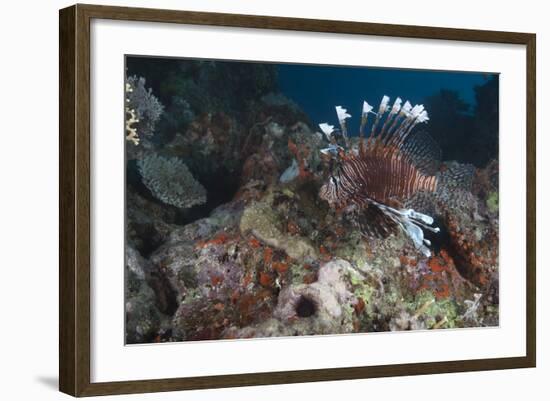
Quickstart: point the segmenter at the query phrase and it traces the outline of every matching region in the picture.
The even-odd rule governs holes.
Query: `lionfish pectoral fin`
[[[424,238],[424,230],[425,230],[437,233],[441,230],[437,227],[433,227],[434,219],[430,216],[416,211],[412,209],[396,209],[386,205],[375,203],[382,212],[399,227],[403,230],[403,231],[412,241],[416,249],[423,253],[427,257],[431,257],[431,252],[429,248],[431,244],[429,240]]]
[[[418,250],[427,257],[431,257],[431,250],[427,247],[431,245],[430,241],[424,238],[424,233],[421,227],[409,221],[404,221],[402,226],[404,230],[407,235],[412,241],[416,249]]]
[[[375,204],[369,203],[361,211],[357,220],[361,233],[365,236],[369,236],[377,238],[386,238],[390,235],[397,232],[399,228],[398,224],[380,208]]]

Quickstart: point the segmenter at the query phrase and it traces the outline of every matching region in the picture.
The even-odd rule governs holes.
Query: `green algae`
[[[239,226],[242,233],[250,231],[253,235],[263,242],[269,245],[283,250],[292,258],[300,260],[306,258],[317,258],[317,252],[306,238],[299,236],[287,236],[282,230],[282,223],[280,218],[269,203],[263,202],[252,202],[243,212]]]
[[[499,209],[499,195],[498,191],[490,192],[486,200],[486,204],[489,211],[489,212],[493,213],[497,213]]]

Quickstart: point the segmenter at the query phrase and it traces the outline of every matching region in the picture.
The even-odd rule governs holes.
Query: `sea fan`
[[[206,202],[206,190],[193,176],[185,164],[179,159],[174,157],[170,158],[166,158],[155,154],[149,154],[137,162],[142,177],[142,181],[155,197],[167,204],[182,208],[189,208],[193,206],[202,204]]]

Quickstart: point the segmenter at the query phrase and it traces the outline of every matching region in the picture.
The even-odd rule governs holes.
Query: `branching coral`
[[[125,126],[126,132],[127,133],[126,138],[129,141],[133,142],[135,146],[139,145],[139,137],[137,134],[137,128],[133,127],[135,123],[139,122],[135,110],[126,106],[125,111],[127,114]],[[127,87],[127,92],[132,89],[127,83],[126,89]]]
[[[126,97],[126,104],[125,109],[126,115],[126,139],[132,142],[137,146],[140,142],[140,135],[147,137],[151,137],[154,133],[155,125],[159,119],[164,109],[163,105],[159,101],[152,93],[151,88],[147,89],[145,86],[145,79],[141,77],[132,76],[127,78],[125,87]]]
[[[197,205],[202,204],[206,202],[206,189],[197,181],[196,181],[187,167],[182,161],[177,158],[167,158],[153,154],[149,154],[137,162],[141,173],[143,182],[156,198],[167,204],[182,208],[187,208]]]

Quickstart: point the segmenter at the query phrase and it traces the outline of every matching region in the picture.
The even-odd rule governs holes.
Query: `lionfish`
[[[433,226],[435,220],[430,216],[405,207],[406,202],[420,192],[436,193],[444,180],[448,179],[438,172],[440,153],[439,147],[425,131],[413,130],[418,124],[425,123],[430,119],[423,105],[412,106],[408,100],[404,104],[401,98],[397,98],[391,107],[389,96],[383,96],[377,114],[365,100],[363,104],[360,128],[358,149],[351,149],[345,120],[351,116],[342,106],[335,106],[341,130],[335,130],[333,126],[323,122],[319,126],[331,144],[321,151],[329,161],[332,170],[327,182],[321,187],[319,196],[328,202],[331,207],[343,209],[351,206],[359,211],[359,224],[363,235],[385,236],[400,229],[411,239],[417,249],[427,256],[431,255],[430,249],[431,243],[424,235],[425,230],[437,233],[441,230]],[[368,139],[365,139],[365,129],[370,114],[374,115],[374,121]],[[343,147],[337,143],[336,136],[343,139]]]

